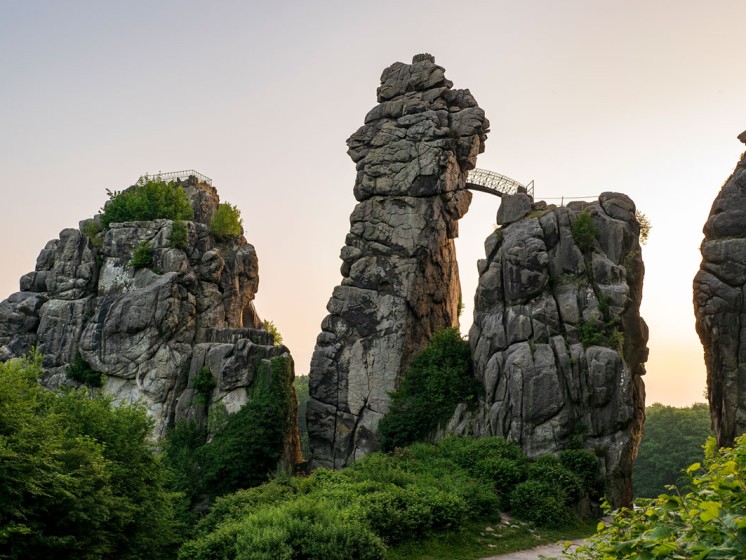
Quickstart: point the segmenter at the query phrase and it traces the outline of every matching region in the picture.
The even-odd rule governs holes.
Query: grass
[[[512,520],[507,523],[501,523],[497,520],[480,520],[466,523],[460,530],[443,533],[424,540],[408,542],[389,551],[386,556],[386,560],[441,560],[446,558],[450,560],[475,560],[527,549],[546,544],[584,538],[595,533],[598,520],[593,520],[581,522],[564,527],[551,529],[537,528],[528,523]]]

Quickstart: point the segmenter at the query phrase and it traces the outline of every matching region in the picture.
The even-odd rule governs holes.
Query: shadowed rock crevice
[[[343,280],[335,289],[327,307],[330,315],[324,319],[311,364],[307,419],[314,466],[340,468],[378,447],[377,424],[389,407],[389,392],[398,387],[400,377],[411,357],[425,346],[437,328],[457,325],[460,288],[453,240],[458,234],[458,221],[468,209],[472,194],[464,189],[467,171],[475,167],[477,154],[483,150],[489,123],[468,90],[455,90],[430,55],[420,55],[410,64],[396,63],[383,72],[378,93],[379,104],[366,115],[364,125],[348,139],[349,154],[358,169],[353,193],[358,202],[350,218],[351,228],[341,252]]]

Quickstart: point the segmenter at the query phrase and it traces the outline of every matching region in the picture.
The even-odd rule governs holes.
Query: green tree
[[[282,345],[283,341],[283,337],[273,322],[268,320],[263,320],[263,328],[268,332],[273,335],[274,345],[278,346]]]
[[[114,407],[111,400],[84,389],[54,392],[43,389],[37,382],[42,373],[40,355],[0,364],[0,559],[43,558],[126,559],[167,557],[175,540],[172,504],[174,496],[165,491],[167,473],[150,449],[149,439],[153,425],[141,406]]]
[[[294,386],[298,404],[297,412],[299,433],[301,445],[301,449],[304,457],[308,457],[310,453],[308,438],[308,433],[306,419],[306,413],[309,396],[309,377],[306,375],[295,377]]]
[[[453,413],[458,402],[476,398],[477,385],[472,375],[471,355],[468,342],[462,339],[456,327],[439,330],[433,336],[429,346],[415,356],[403,377],[399,389],[391,393],[391,403],[389,411],[379,423],[379,431],[382,449],[388,451],[414,442],[426,440],[440,423],[446,421]]]
[[[107,191],[110,198],[101,213],[100,221],[103,229],[108,229],[111,223],[117,223],[129,221],[143,221],[159,219],[184,220],[193,220],[193,210],[186,194],[181,186],[154,178],[149,180],[142,184],[133,186],[123,191]]]
[[[219,240],[226,240],[235,238],[243,233],[242,220],[240,216],[240,210],[235,206],[228,203],[221,203],[213,216],[209,225],[210,232]]]
[[[682,475],[682,472],[690,463],[703,460],[702,444],[711,433],[709,409],[707,404],[699,403],[690,407],[678,408],[655,403],[647,408],[644,433],[633,469],[633,485],[636,497],[655,497],[665,491],[665,486],[675,484]]]

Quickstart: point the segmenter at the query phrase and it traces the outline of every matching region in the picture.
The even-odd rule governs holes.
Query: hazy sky
[[[490,118],[492,131],[478,165],[536,185],[536,198],[557,203],[556,197],[596,196],[605,189],[627,193],[650,219],[654,228],[642,254],[647,268],[642,312],[651,329],[647,382],[648,400],[683,406],[703,399],[705,376],[702,349],[694,329],[691,282],[700,262],[701,230],[713,200],[744,147],[735,137],[746,128],[746,77],[743,60],[744,1],[638,0],[410,1],[204,2],[190,1],[0,1],[0,239],[0,299],[18,290],[18,277],[33,269],[39,250],[62,230],[97,212],[106,199],[106,189],[123,189],[143,174],[194,168],[212,178],[223,200],[236,204],[242,211],[247,239],[256,247],[260,262],[260,287],[256,302],[261,317],[274,320],[295,357],[297,374],[305,374],[332,288],[341,281],[339,252],[349,227],[355,169],[344,144],[373,106],[382,69],[421,52],[431,52],[457,88],[469,88]],[[483,240],[493,229],[498,199],[476,192],[470,211],[461,222],[457,244],[466,308],[462,321],[470,324],[478,258],[484,258]]]

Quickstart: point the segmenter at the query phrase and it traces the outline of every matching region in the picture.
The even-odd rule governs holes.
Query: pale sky
[[[339,255],[353,210],[355,166],[346,154],[346,141],[373,106],[382,69],[424,51],[433,54],[456,88],[469,88],[491,121],[491,133],[477,165],[536,185],[536,199],[597,195],[605,189],[627,193],[650,219],[654,228],[642,254],[647,268],[642,311],[651,331],[647,381],[648,401],[681,406],[704,400],[705,370],[693,319],[691,282],[700,262],[701,230],[713,200],[744,148],[735,137],[746,128],[746,74],[743,70],[743,30],[746,2],[676,0],[376,1],[239,2],[235,1],[0,1],[0,263],[0,299],[18,290],[19,277],[33,269],[39,250],[62,230],[97,212],[106,200],[106,189],[123,189],[144,174],[193,168],[212,178],[222,198],[241,208],[247,239],[258,249],[261,285],[255,302],[261,316],[276,322],[294,356],[297,374],[305,374],[332,288],[341,281]],[[483,239],[493,230],[498,199],[476,192],[470,211],[461,222],[457,246],[466,310],[462,318],[468,331]]]

